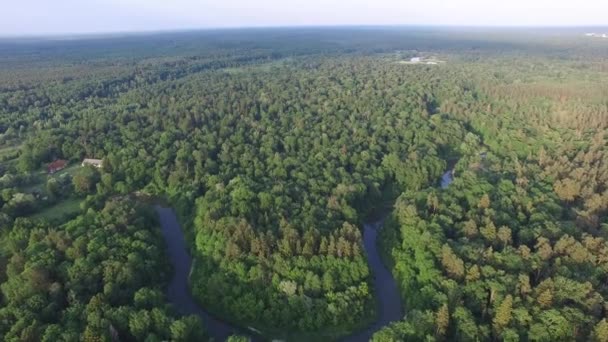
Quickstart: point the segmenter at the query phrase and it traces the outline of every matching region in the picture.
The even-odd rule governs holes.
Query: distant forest
[[[587,37],[581,29],[466,29],[354,27],[226,30],[93,37],[0,39],[0,338],[5,341],[203,341],[212,336],[199,316],[182,316],[165,293],[173,272],[152,203],[162,203],[176,209],[194,261],[189,287],[202,308],[237,326],[254,328],[263,339],[335,341],[367,327],[378,315],[374,287],[362,239],[362,223],[385,217],[377,244],[398,286],[406,315],[375,333],[372,341],[608,341],[608,42]],[[453,170],[454,182],[445,188],[438,187],[445,170]],[[103,160],[101,167],[80,164],[85,157]],[[247,340],[234,335],[229,341]]]

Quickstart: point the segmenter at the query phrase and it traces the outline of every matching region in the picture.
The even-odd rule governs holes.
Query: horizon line
[[[474,25],[469,24],[465,25],[455,24],[347,24],[305,25],[279,25],[233,26],[197,27],[187,28],[161,29],[125,30],[92,31],[44,33],[4,34],[0,32],[0,39],[34,39],[67,38],[81,39],[92,38],[107,38],[112,36],[147,35],[171,33],[184,33],[193,32],[216,31],[254,30],[261,29],[295,29],[328,28],[332,29],[339,28],[417,28],[470,29],[558,29],[608,28],[608,24],[586,25],[519,25],[515,24],[487,25]]]

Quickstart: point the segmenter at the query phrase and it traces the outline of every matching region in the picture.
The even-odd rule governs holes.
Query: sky
[[[142,31],[157,31],[208,28],[294,26],[375,25],[431,25],[454,26],[608,26],[608,0],[1,0],[0,21],[0,36],[45,35]]]

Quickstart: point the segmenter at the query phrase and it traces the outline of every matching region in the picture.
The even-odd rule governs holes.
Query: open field
[[[80,204],[83,200],[71,198],[59,202],[54,205],[44,209],[29,217],[35,219],[45,219],[49,221],[53,221],[63,219],[67,215],[76,215],[80,210]]]
[[[10,146],[4,146],[0,147],[0,160],[2,160],[8,156],[18,151],[20,147],[19,145],[12,145]]]
[[[51,178],[58,178],[64,174],[69,174],[73,176],[76,171],[81,167],[79,164],[75,163],[53,174],[48,174],[45,166],[39,171],[35,175],[35,180],[26,186],[25,186],[20,189],[24,192],[31,193],[35,192],[44,193],[47,181]]]

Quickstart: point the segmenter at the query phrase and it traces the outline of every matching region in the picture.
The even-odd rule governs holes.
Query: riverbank
[[[401,320],[404,314],[404,310],[400,298],[399,290],[390,270],[386,266],[378,250],[378,236],[383,224],[384,219],[380,219],[375,222],[364,224],[364,231],[363,238],[364,246],[367,256],[368,264],[373,276],[373,285],[377,308],[377,313],[375,322],[360,332],[356,332],[351,335],[344,338],[343,341],[348,342],[366,342],[370,340],[374,333],[392,322]]]
[[[253,340],[257,340],[250,332],[246,332],[227,323],[213,316],[198,305],[190,290],[189,282],[192,265],[192,259],[188,252],[188,248],[182,231],[175,212],[170,208],[155,205],[154,207],[159,217],[162,232],[167,248],[167,253],[174,270],[174,274],[167,289],[167,295],[170,302],[180,314],[187,315],[197,315],[201,318],[206,329],[206,333],[212,337],[217,341],[224,341],[230,336],[235,334],[248,335]]]
[[[168,298],[179,313],[186,315],[197,315],[201,317],[207,329],[207,333],[218,341],[223,341],[233,334],[246,335],[252,337],[252,332],[245,331],[215,317],[198,305],[196,300],[191,293],[189,283],[192,266],[192,259],[188,252],[188,248],[183,232],[173,209],[156,204],[154,208],[159,216],[162,233],[166,243],[169,257],[175,271],[167,291]],[[400,320],[403,314],[401,304],[399,293],[391,273],[384,265],[378,251],[377,238],[382,222],[381,220],[372,223],[364,224],[363,240],[369,266],[374,278],[374,288],[377,307],[376,320],[367,325],[359,331],[340,339],[344,341],[363,342],[369,340],[373,334],[383,326],[393,321]],[[313,334],[303,334],[293,338],[300,341],[303,336],[321,338],[336,339],[342,333],[336,332],[333,338],[331,333]]]
[[[308,333],[299,333],[287,337],[291,341],[302,341],[326,339],[332,340],[336,339],[347,342],[365,342],[370,340],[374,333],[392,322],[401,320],[404,315],[400,291],[391,272],[387,252],[381,253],[378,247],[380,242],[378,236],[381,231],[386,216],[390,210],[382,206],[371,211],[367,218],[367,222],[363,223],[363,242],[369,268],[373,278],[374,301],[376,308],[375,321],[362,322],[361,329],[349,335],[339,338],[344,333],[338,330],[330,332]],[[178,312],[185,315],[197,315],[201,317],[207,329],[207,333],[218,341],[223,341],[233,334],[245,335],[257,340],[263,340],[252,330],[248,331],[228,323],[212,315],[201,307],[190,291],[190,280],[192,269],[192,258],[188,253],[189,247],[186,243],[183,230],[173,209],[156,203],[154,207],[160,218],[161,229],[165,240],[170,260],[174,268],[174,274],[167,291],[168,299],[175,307]],[[441,188],[447,187],[453,180],[453,166],[443,174],[440,183]]]

